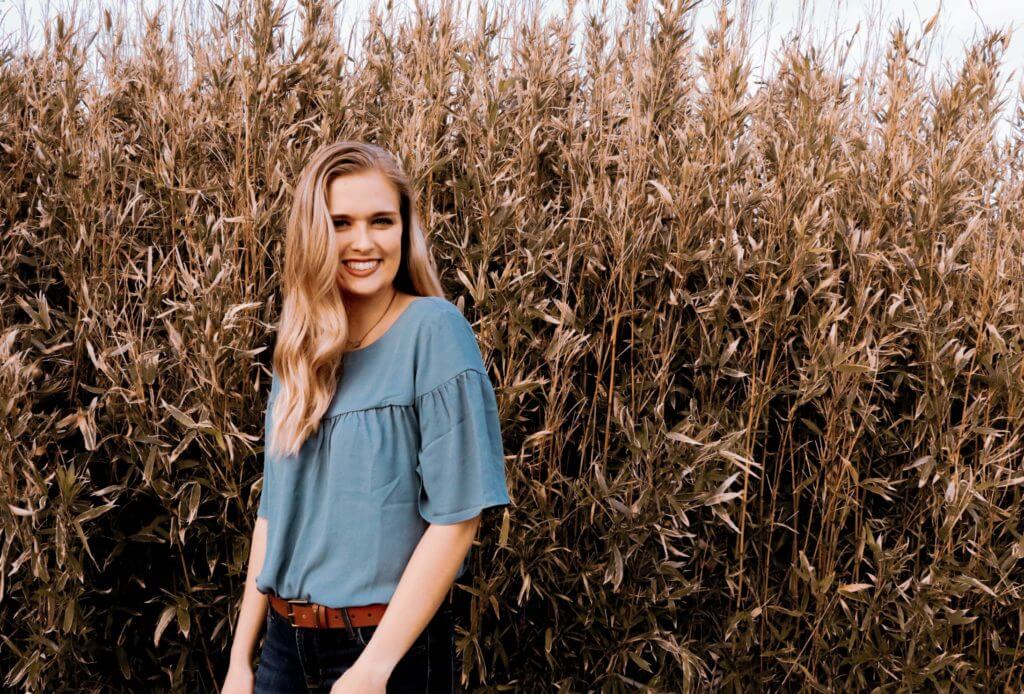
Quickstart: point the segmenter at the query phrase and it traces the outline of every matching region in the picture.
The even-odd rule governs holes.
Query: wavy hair
[[[399,191],[402,231],[400,264],[393,284],[396,289],[416,296],[444,296],[430,250],[423,233],[418,208],[407,176],[391,153],[374,144],[355,141],[342,141],[324,146],[315,151],[298,176],[286,232],[283,277],[283,304],[272,361],[280,387],[272,411],[273,425],[266,451],[275,456],[295,455],[306,439],[317,431],[322,416],[333,399],[342,370],[343,355],[349,331],[348,318],[337,282],[339,260],[334,243],[334,231],[327,200],[327,187],[335,177],[377,169]]]

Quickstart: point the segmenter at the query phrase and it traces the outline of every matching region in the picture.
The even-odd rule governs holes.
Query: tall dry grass
[[[995,29],[969,47],[960,71],[930,81],[923,49],[935,27],[882,26],[878,63],[846,64],[818,36],[779,45],[773,69],[754,85],[748,7],[729,8],[702,41],[689,2],[671,1],[663,11],[630,2],[617,25],[606,12],[575,21],[540,21],[535,11],[493,5],[477,24],[452,5],[402,18],[375,14],[359,40],[335,37],[340,10],[314,0],[300,2],[296,39],[286,37],[284,8],[268,0],[192,15],[162,14],[135,29],[103,10],[92,25],[57,18],[41,51],[28,53],[9,36],[0,64],[0,639],[2,686],[35,691],[212,690],[223,676],[260,484],[262,422],[290,183],[312,149],[333,138],[365,138],[398,151],[416,182],[446,287],[474,323],[499,397],[514,506],[485,520],[459,636],[467,689],[497,685],[524,691],[1019,691],[1024,681],[1024,558],[1022,189],[1024,114],[1018,98],[1008,138],[994,139],[1007,34]]]

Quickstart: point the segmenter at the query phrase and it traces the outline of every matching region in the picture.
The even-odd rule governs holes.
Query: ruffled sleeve
[[[263,481],[257,513],[257,517],[261,517],[269,519],[272,517],[272,496],[273,492],[272,475],[272,467],[267,448],[269,442],[272,416],[271,410],[278,387],[276,376],[273,376],[267,405],[264,416],[264,441],[263,464]]]
[[[260,495],[260,499],[257,512],[257,517],[267,518],[269,521],[270,515],[270,503],[269,503],[267,466],[264,464],[263,486]]]
[[[475,517],[485,508],[509,504],[504,461],[504,451],[495,395],[481,358],[475,336],[470,325],[454,307],[433,324],[428,338],[422,342],[423,351],[417,354],[417,381],[425,390],[418,386],[415,401],[420,437],[416,471],[422,483],[417,506],[421,517],[429,523],[452,524]]]

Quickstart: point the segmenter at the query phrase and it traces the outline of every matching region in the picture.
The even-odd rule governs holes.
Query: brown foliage
[[[317,0],[302,1],[294,40],[283,34],[284,9],[266,0],[182,20],[159,15],[135,32],[104,11],[97,35],[59,18],[40,52],[0,49],[0,628],[2,686],[39,690],[211,689],[224,672],[255,508],[283,226],[291,179],[317,145],[340,137],[374,140],[401,154],[415,180],[447,289],[474,322],[499,397],[514,505],[482,530],[462,646],[467,686],[581,690],[1021,690],[1024,649],[1024,564],[1022,172],[1024,110],[1004,141],[994,137],[1004,32],[994,30],[969,47],[959,73],[928,83],[919,40],[899,24],[889,30],[883,56],[853,74],[815,45],[783,45],[776,69],[753,88],[746,29],[725,15],[698,47],[687,2],[648,12],[632,2],[620,27],[589,16],[574,47],[572,22],[542,23],[497,7],[475,26],[450,6],[404,19],[374,14],[357,50],[334,38],[334,9]]]

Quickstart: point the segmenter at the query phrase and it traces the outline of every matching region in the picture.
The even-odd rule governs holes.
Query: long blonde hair
[[[419,296],[445,296],[422,228],[417,205],[408,178],[392,155],[381,147],[359,141],[340,141],[317,149],[298,176],[286,232],[283,283],[283,304],[272,362],[280,387],[272,410],[273,424],[266,450],[273,456],[295,455],[305,440],[317,430],[322,416],[334,397],[342,367],[342,358],[348,335],[348,319],[336,279],[340,261],[334,245],[334,231],[327,200],[327,188],[334,177],[377,169],[394,185],[400,196],[400,215],[402,224],[401,261],[393,284],[397,290]]]

